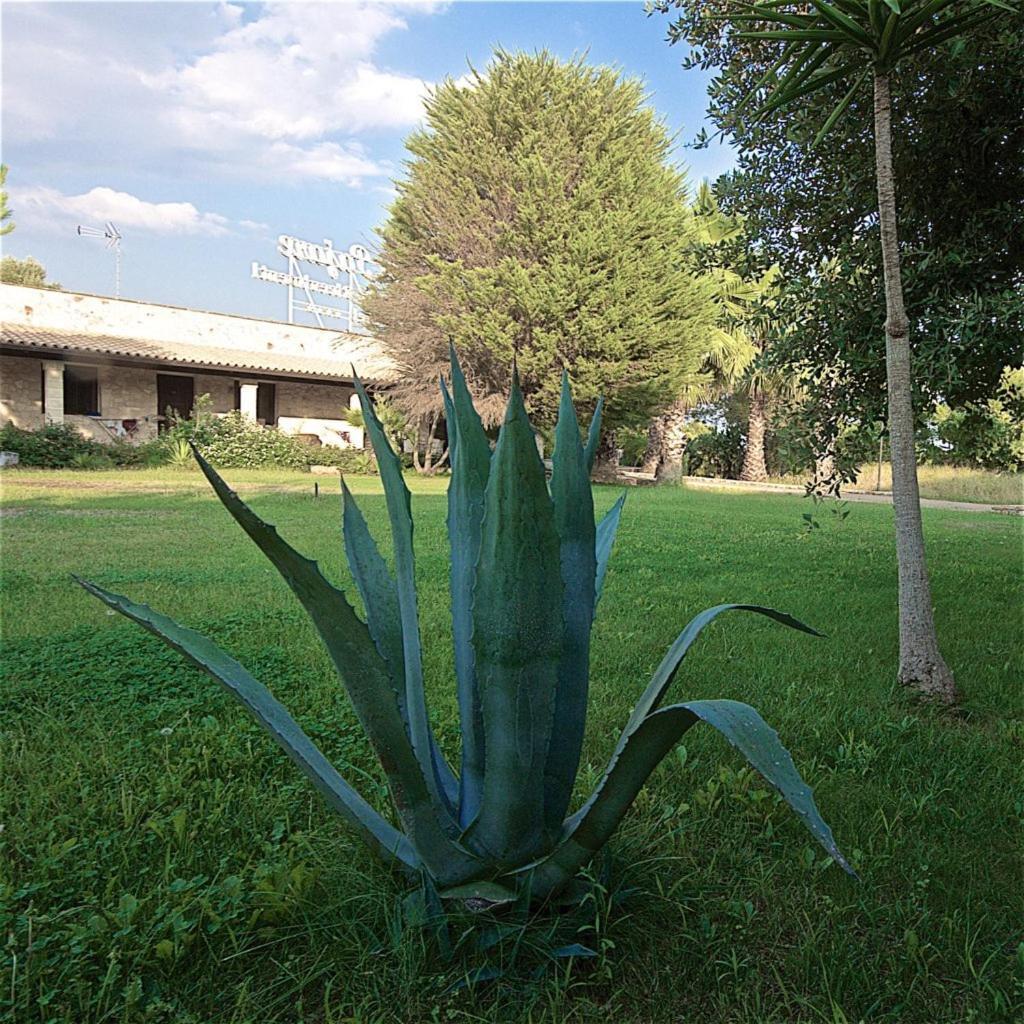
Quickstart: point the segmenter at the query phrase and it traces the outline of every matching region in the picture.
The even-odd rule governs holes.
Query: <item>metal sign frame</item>
[[[251,278],[269,283],[284,285],[287,289],[288,323],[294,323],[295,312],[305,312],[314,315],[318,326],[324,327],[324,317],[343,321],[350,332],[360,329],[366,320],[358,303],[367,282],[372,278],[369,253],[360,243],[350,245],[347,251],[334,249],[332,240],[326,238],[321,245],[282,234],[278,239],[277,251],[287,260],[287,271],[279,271],[253,260],[251,266]],[[312,277],[302,269],[301,263],[323,268],[329,280],[325,282]],[[314,294],[344,301],[341,307],[326,305],[315,301]]]

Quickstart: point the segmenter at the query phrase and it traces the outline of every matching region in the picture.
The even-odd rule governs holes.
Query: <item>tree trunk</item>
[[[659,482],[679,482],[684,475],[687,440],[686,426],[688,409],[683,402],[677,400],[663,416],[662,452],[656,471],[656,476]]]
[[[897,547],[900,663],[898,680],[924,696],[948,703],[956,702],[957,694],[954,679],[940,652],[935,629],[925,555],[915,455],[909,325],[904,305],[898,244],[895,185],[891,148],[891,101],[889,76],[876,70],[874,77],[874,117],[877,183],[886,309],[886,359],[892,475],[892,488]]]
[[[641,467],[643,473],[654,475],[656,474],[663,455],[665,431],[665,416],[661,415],[652,419],[648,431],[647,447]]]
[[[768,476],[765,459],[765,436],[768,419],[767,401],[761,390],[753,390],[750,395],[749,404],[747,439],[740,479],[744,481],[759,482],[767,480]]]
[[[606,474],[616,474],[619,467],[619,450],[617,446],[617,438],[613,430],[601,436],[595,456],[595,461],[598,467]]]
[[[434,443],[440,416],[440,412],[435,412],[429,417],[423,417],[418,420],[417,427],[416,441],[413,453],[413,465],[419,475],[433,475],[436,470],[440,468],[441,463],[435,466],[434,461]]]
[[[431,476],[433,472],[434,454],[434,445],[437,427],[440,415],[439,412],[434,412],[431,417],[427,433],[424,460],[424,473]]]
[[[414,441],[412,445],[412,459],[413,467],[418,474],[422,475],[424,472],[424,467],[420,453],[420,443],[422,439],[423,429],[423,420],[418,418],[416,426],[416,432]]]

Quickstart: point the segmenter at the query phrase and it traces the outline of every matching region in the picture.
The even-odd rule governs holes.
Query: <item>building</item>
[[[189,415],[198,396],[208,394],[215,414],[238,410],[267,426],[274,425],[286,433],[316,435],[323,444],[363,446],[362,430],[341,419],[344,410],[355,405],[351,367],[367,382],[381,382],[390,376],[390,365],[373,339],[363,335],[226,314],[71,292],[0,284],[0,423],[34,430],[48,423],[69,423],[99,442],[122,438],[137,442],[156,436],[171,415]]]

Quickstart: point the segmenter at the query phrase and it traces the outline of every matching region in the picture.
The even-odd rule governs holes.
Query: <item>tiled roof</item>
[[[372,380],[388,375],[377,353],[369,342],[364,348],[358,342],[346,344],[335,358],[272,351],[258,351],[81,332],[5,322],[0,327],[0,344],[48,351],[73,352],[139,359],[199,368],[236,369],[337,380],[351,380],[350,364],[354,363],[357,371]]]

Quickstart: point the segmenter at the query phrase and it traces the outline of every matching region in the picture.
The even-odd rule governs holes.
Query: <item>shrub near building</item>
[[[168,451],[182,440],[194,440],[211,464],[226,468],[287,468],[306,470],[312,465],[330,465],[352,473],[374,472],[372,459],[361,449],[332,446],[310,446],[292,435],[286,434],[274,427],[264,427],[235,411],[223,416],[205,415],[198,401],[195,419],[179,421],[156,441]]]
[[[40,468],[110,468],[153,464],[162,461],[144,446],[135,446],[123,441],[104,444],[85,437],[70,424],[49,424],[37,430],[24,430],[7,423],[0,428],[0,450],[17,453],[20,466]]]
[[[34,431],[23,430],[10,425],[0,428],[0,450],[18,453],[20,465],[33,468],[88,469],[134,468],[179,463],[182,443],[194,439],[212,464],[227,468],[288,468],[305,471],[312,465],[329,465],[350,473],[371,473],[375,471],[372,456],[360,449],[330,446],[313,447],[272,427],[263,427],[236,412],[220,417],[204,414],[198,401],[198,410],[193,420],[181,420],[158,438],[136,445],[121,441],[104,444],[82,436],[74,427],[66,424],[52,424]]]

